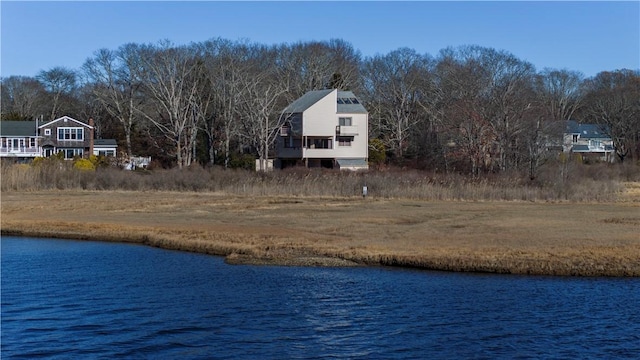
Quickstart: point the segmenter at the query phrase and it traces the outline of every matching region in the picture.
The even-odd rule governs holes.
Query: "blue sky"
[[[365,57],[387,53],[401,47],[408,47],[436,57],[441,49],[451,46],[479,45],[507,51],[535,65],[538,70],[548,67],[581,71],[589,78],[601,71],[625,68],[640,69],[640,1],[612,2],[565,2],[545,1],[523,2],[467,2],[457,1],[445,2],[425,1],[391,2],[378,1],[328,2],[322,1],[234,2],[198,1],[193,2],[105,1],[32,2],[2,0],[0,4],[1,18],[0,76],[16,75],[34,76],[40,71],[60,66],[78,70],[85,60],[100,48],[115,49],[128,42],[155,43],[165,38],[179,45],[218,37],[234,40],[244,39],[263,44],[276,44],[337,38],[347,41]]]

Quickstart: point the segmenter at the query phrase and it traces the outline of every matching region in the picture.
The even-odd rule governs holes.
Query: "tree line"
[[[577,71],[545,68],[539,71],[531,64],[506,51],[477,46],[452,47],[441,50],[436,56],[421,54],[410,48],[400,48],[389,53],[365,57],[349,43],[339,39],[271,45],[215,38],[202,42],[179,46],[165,40],[155,44],[125,44],[116,49],[100,49],[90,56],[79,70],[57,67],[41,71],[36,77],[14,76],[1,79],[2,120],[50,120],[66,114],[79,119],[94,118],[98,138],[117,138],[124,155],[150,155],[167,167],[184,167],[196,163],[232,167],[245,154],[250,159],[270,157],[282,118],[282,111],[290,103],[308,91],[334,88],[354,91],[369,112],[369,136],[372,146],[372,159],[400,165],[466,173],[526,171],[534,178],[539,166],[551,156],[549,145],[560,145],[565,120],[572,119],[587,123],[601,124],[613,140],[617,159],[640,158],[640,69],[604,71],[589,79]]]

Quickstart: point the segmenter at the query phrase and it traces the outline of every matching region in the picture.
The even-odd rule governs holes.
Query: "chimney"
[[[89,150],[88,159],[92,154],[93,156],[94,144],[94,122],[93,118],[89,118],[89,127],[90,125],[89,134]]]

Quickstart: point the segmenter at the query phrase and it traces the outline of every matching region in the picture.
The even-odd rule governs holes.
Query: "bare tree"
[[[190,165],[193,160],[193,148],[197,133],[198,125],[198,117],[194,115],[194,107],[196,94],[200,87],[201,76],[200,72],[202,68],[200,61],[196,61],[195,52],[191,47],[176,47],[165,41],[156,46],[148,45],[142,47],[141,66],[140,77],[143,83],[144,90],[153,101],[155,113],[143,112],[144,117],[158,129],[174,147],[174,154],[179,168]]]
[[[612,139],[615,152],[621,163],[638,145],[640,134],[640,89],[640,71],[620,70],[612,72],[601,72],[594,77],[585,81],[588,93],[585,102],[585,116],[595,123],[602,125],[602,130],[608,134]]]
[[[3,120],[26,120],[38,118],[43,112],[42,106],[45,90],[42,84],[34,78],[22,76],[12,76],[7,78],[3,78],[0,82],[0,93],[2,97],[2,104],[1,111]]]
[[[142,84],[139,78],[141,62],[140,55],[140,47],[135,44],[127,44],[122,46],[116,51],[104,49],[99,50],[95,53],[93,58],[88,59],[83,66],[84,71],[88,78],[94,85],[93,94],[111,116],[118,120],[122,127],[125,136],[126,150],[128,157],[132,156],[132,150],[131,137],[134,126],[138,120],[139,109],[142,102],[142,97],[140,93]]]
[[[563,132],[566,125],[566,121],[571,119],[582,104],[583,96],[582,86],[583,75],[579,72],[546,68],[535,77],[535,95],[536,99],[533,103],[533,107],[525,124],[525,130],[523,136],[527,151],[528,167],[529,176],[531,180],[537,178],[538,169],[548,160],[557,155],[557,149],[561,149]]]
[[[266,161],[269,155],[269,151],[277,138],[279,129],[285,120],[277,110],[284,108],[283,96],[289,89],[288,84],[281,81],[281,75],[274,63],[277,57],[275,50],[262,47],[254,47],[254,57],[249,61],[252,65],[249,72],[243,78],[242,96],[239,105],[243,128],[241,134],[255,149],[260,159],[260,170],[266,170]]]
[[[208,148],[210,160],[213,164],[215,150],[214,148],[217,137],[223,145],[224,159],[224,166],[228,168],[230,159],[230,146],[232,139],[237,136],[240,128],[239,119],[239,108],[243,89],[246,85],[246,77],[249,76],[250,66],[248,60],[251,56],[251,45],[245,42],[233,43],[227,40],[219,39],[211,39],[200,46],[205,68],[205,78],[211,93],[211,105],[203,127],[207,136],[209,144]]]
[[[495,136],[488,121],[482,115],[485,104],[480,96],[487,83],[484,67],[481,63],[472,59],[468,61],[461,57],[452,49],[446,49],[441,52],[436,69],[436,73],[442,94],[440,107],[443,114],[440,120],[440,128],[445,132],[444,147],[445,161],[449,169],[452,163],[467,163],[471,174],[475,176],[489,167],[490,153]]]
[[[508,53],[491,49],[481,49],[483,59],[490,74],[491,81],[490,86],[487,90],[489,97],[485,115],[495,131],[498,148],[498,165],[500,170],[504,171],[516,169],[521,161],[520,154],[520,148],[521,137],[526,129],[529,111],[533,110],[534,94],[532,85],[536,69],[529,63],[523,61]]]
[[[328,41],[299,42],[292,45],[284,45],[277,48],[279,60],[277,65],[281,70],[291,86],[287,100],[291,102],[308,91],[333,88],[344,90],[357,88],[359,84],[359,66],[361,59],[360,53],[354,49],[352,45],[340,39],[332,39]]]
[[[41,71],[36,77],[44,86],[51,97],[51,108],[50,119],[53,120],[59,115],[62,100],[66,96],[70,96],[76,87],[77,77],[75,71],[62,67],[55,67],[46,71]]]
[[[579,72],[566,70],[558,70],[546,68],[536,77],[536,89],[538,94],[540,105],[544,111],[543,117],[547,121],[565,121],[570,120],[575,112],[579,109],[582,104],[583,96],[582,85],[584,76]]]
[[[422,102],[428,97],[424,92],[423,80],[429,77],[428,70],[428,58],[408,48],[403,48],[382,56],[378,55],[366,60],[363,69],[363,74],[366,86],[365,97],[367,104],[379,104],[379,107],[374,105],[373,109],[380,112],[372,115],[379,120],[373,124],[378,126],[377,131],[382,134],[387,142],[388,148],[393,151],[398,158],[402,158],[408,145],[408,140],[416,129],[416,125],[424,118],[425,103]]]
[[[522,61],[508,53],[478,46],[467,46],[454,49],[445,49],[441,54],[442,62],[455,71],[455,76],[451,77],[452,85],[456,92],[464,95],[461,104],[468,109],[473,109],[471,119],[491,126],[491,136],[496,146],[484,157],[502,171],[518,168],[521,150],[520,139],[526,127],[528,111],[532,109],[533,101],[532,81],[536,70],[531,64]],[[471,84],[464,78],[472,79]]]

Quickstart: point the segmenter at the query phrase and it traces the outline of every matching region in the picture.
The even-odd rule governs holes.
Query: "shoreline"
[[[225,257],[225,262],[236,265],[319,266],[387,266],[442,271],[532,275],[624,277],[640,277],[640,216],[636,215],[640,207],[636,202],[617,204],[540,204],[505,202],[459,203],[384,199],[271,197],[249,198],[217,194],[187,193],[139,193],[71,191],[63,192],[2,193],[2,235],[134,243],[171,250],[188,251]]]
[[[100,237],[81,232],[69,233],[47,233],[35,231],[26,231],[11,228],[7,230],[3,227],[0,231],[1,236],[45,238],[136,244],[168,250],[190,252],[223,257],[225,262],[230,265],[277,266],[308,267],[373,267],[378,266],[406,268],[433,271],[542,276],[614,277],[640,277],[640,265],[631,263],[608,263],[603,259],[593,258],[589,260],[578,258],[560,258],[555,261],[542,261],[522,255],[517,261],[502,262],[499,258],[488,259],[478,254],[464,254],[435,257],[416,256],[412,258],[364,256],[353,255],[347,258],[325,254],[316,254],[307,250],[277,249],[261,253],[239,249],[218,248],[213,244],[206,246],[199,244],[188,245],[169,239],[154,239],[142,234],[138,241],[128,238]],[[502,258],[509,258],[503,254]]]

